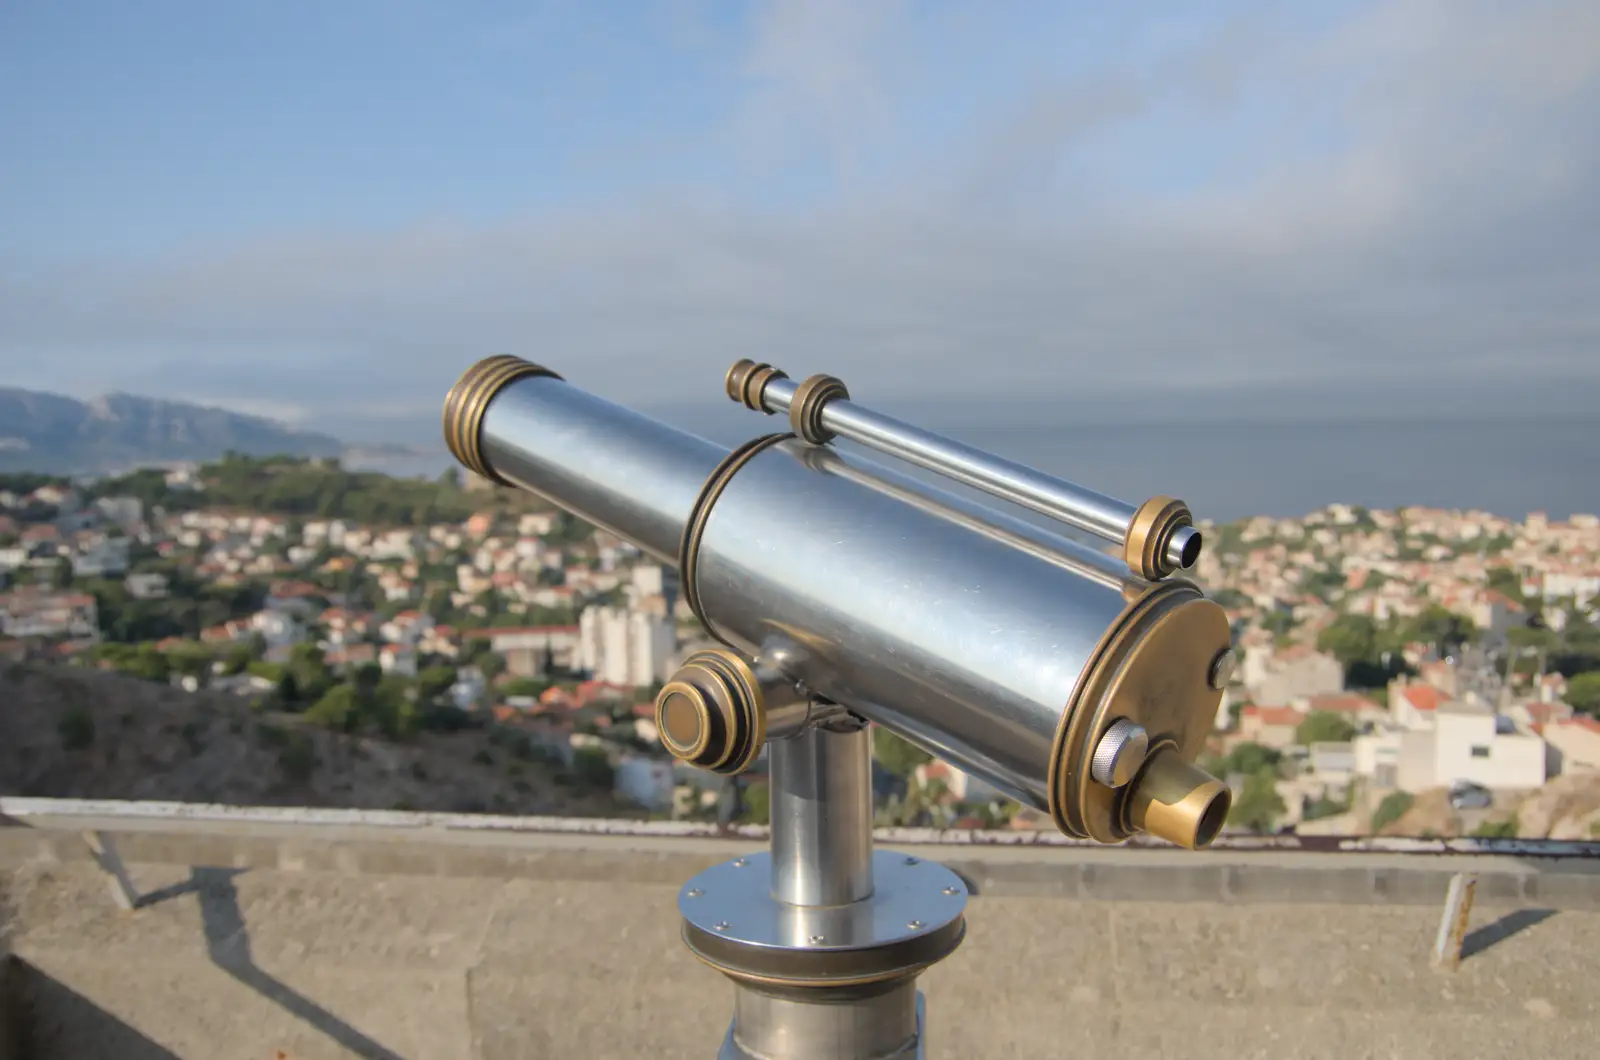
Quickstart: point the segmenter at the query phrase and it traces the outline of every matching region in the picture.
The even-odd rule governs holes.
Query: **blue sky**
[[[517,352],[625,401],[707,394],[736,356],[849,375],[853,387],[928,397],[1341,380],[1376,373],[1405,380],[1598,375],[1600,11],[1594,4],[1396,0],[1390,4],[805,2],[427,3],[416,0],[256,3],[60,1],[0,5],[0,354],[14,383],[82,395],[117,389],[220,403],[323,426],[362,419],[378,430],[431,415],[457,372],[485,352]]]

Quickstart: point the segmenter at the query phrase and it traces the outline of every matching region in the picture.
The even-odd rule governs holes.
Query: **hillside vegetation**
[[[0,794],[63,797],[547,815],[628,817],[639,812],[620,803],[606,786],[569,774],[520,734],[499,728],[430,735],[415,742],[394,742],[371,736],[352,736],[311,725],[298,716],[260,712],[233,695],[184,692],[170,686],[97,670],[30,664],[0,669]]]

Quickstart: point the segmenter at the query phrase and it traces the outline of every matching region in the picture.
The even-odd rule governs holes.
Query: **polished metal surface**
[[[559,379],[538,377],[515,380],[498,393],[484,415],[480,442],[486,461],[500,476],[633,543],[663,562],[675,565],[682,533],[702,484],[727,453],[725,449],[604,400]]]
[[[847,457],[834,448],[817,446],[806,449],[801,458],[816,470],[848,480],[944,520],[1119,591],[1136,589],[1138,582],[1124,562],[1102,550],[977,501],[913,477],[853,452]]]
[[[736,944],[762,949],[861,950],[899,943],[944,930],[964,915],[968,892],[960,876],[940,864],[909,855],[879,850],[872,854],[873,893],[862,901],[840,906],[797,906],[772,898],[772,854],[756,853],[716,865],[692,878],[679,892],[678,907],[686,922]]]
[[[1201,537],[1200,532],[1192,526],[1183,526],[1176,529],[1166,547],[1164,557],[1174,570],[1183,571],[1190,570],[1198,559]]]
[[[843,733],[812,726],[789,738],[769,742],[772,867],[771,894],[776,900],[801,906],[838,906],[866,899],[873,893],[871,747],[870,733],[864,728]]]
[[[1099,493],[867,409],[847,400],[832,400],[823,407],[820,417],[823,427],[839,436],[872,448],[1109,540],[1122,543],[1137,507]],[[799,384],[785,377],[768,380],[762,392],[763,406],[775,413],[788,413]]]
[[[816,1004],[768,994],[741,985],[735,988],[735,1016],[717,1060],[924,1060],[924,1000],[913,979],[894,984],[890,989],[848,1004]]]
[[[725,489],[705,528],[699,561],[699,595],[718,633],[752,649],[775,636],[801,643],[805,654],[789,673],[812,691],[892,728],[930,751],[1036,808],[1047,809],[1049,764],[1057,730],[1081,673],[1102,637],[1145,583],[1130,578],[1093,580],[864,486],[807,459],[811,447],[794,440],[761,452]]]
[[[1097,783],[1113,788],[1121,788],[1130,782],[1144,763],[1149,747],[1149,736],[1142,726],[1125,718],[1119,718],[1110,725],[1097,743],[1091,763],[1091,775]]]
[[[1231,648],[1219,654],[1211,667],[1208,677],[1208,682],[1214,690],[1221,690],[1225,688],[1233,677],[1237,664],[1237,653]]]

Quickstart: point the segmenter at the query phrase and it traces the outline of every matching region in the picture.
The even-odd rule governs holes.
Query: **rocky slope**
[[[636,816],[608,792],[584,791],[554,765],[526,753],[517,742],[479,730],[449,735],[428,733],[411,744],[338,734],[301,723],[297,717],[260,714],[232,695],[192,693],[111,673],[77,668],[30,664],[0,669],[0,793],[11,795],[441,811],[580,816]],[[85,744],[83,718],[92,720],[92,736]]]

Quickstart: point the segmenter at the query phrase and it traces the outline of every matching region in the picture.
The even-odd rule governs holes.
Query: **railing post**
[[[1465,873],[1458,873],[1452,877],[1448,886],[1445,905],[1436,937],[1432,963],[1435,968],[1442,971],[1454,971],[1459,967],[1475,891],[1476,877]]]

